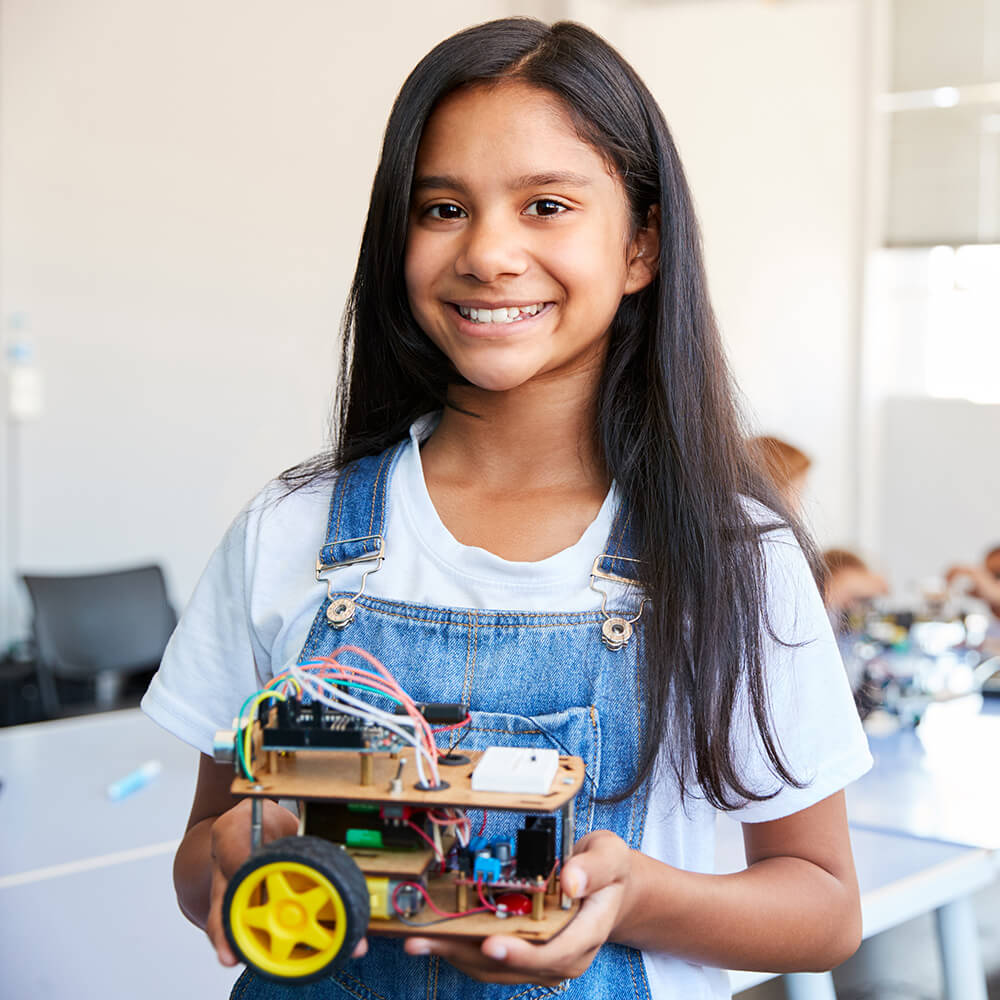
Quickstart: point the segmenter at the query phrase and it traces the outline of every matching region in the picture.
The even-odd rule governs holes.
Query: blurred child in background
[[[779,438],[770,436],[758,436],[749,440],[749,450],[751,455],[775,485],[790,508],[800,512],[807,475],[812,463],[808,455],[793,445]]]

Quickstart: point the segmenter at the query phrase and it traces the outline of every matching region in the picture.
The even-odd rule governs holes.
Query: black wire
[[[404,917],[397,912],[396,917],[399,921],[409,926],[418,927],[430,926],[458,919],[475,913],[488,912],[488,908],[477,908],[469,913],[459,914],[454,916],[438,918],[428,921],[412,921]]]
[[[566,756],[575,756],[555,735],[550,732],[534,718],[516,713],[506,713],[514,717],[530,723],[536,727],[546,736],[561,749]],[[597,791],[597,785],[595,780],[586,769],[583,774],[590,782],[595,792]]]
[[[471,715],[468,724],[464,726],[458,731],[460,734],[455,742],[449,745],[447,752],[450,754],[455,752],[462,742],[468,736],[472,729]],[[456,732],[454,729],[452,733]]]

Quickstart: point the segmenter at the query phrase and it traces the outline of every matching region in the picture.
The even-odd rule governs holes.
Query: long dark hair
[[[708,296],[697,221],[678,155],[657,102],[625,60],[601,38],[580,25],[513,18],[484,23],[447,38],[420,62],[403,85],[387,125],[357,267],[345,314],[342,365],[334,414],[333,452],[287,471],[283,478],[289,490],[402,439],[416,417],[446,405],[448,386],[458,379],[449,361],[417,325],[409,307],[404,276],[404,254],[415,160],[424,126],[438,101],[459,87],[513,78],[546,90],[563,100],[582,139],[604,155],[624,185],[636,229],[658,210],[660,227],[658,277],[642,291],[624,298],[613,322],[599,394],[596,436],[604,461],[630,511],[633,542],[648,603],[644,616],[644,741],[633,784],[620,797],[633,793],[652,772],[663,746],[683,792],[695,783],[711,804],[724,809],[774,795],[748,786],[731,742],[740,711],[749,711],[774,775],[796,786],[771,725],[761,654],[767,625],[760,535],[766,530],[742,498],[758,499],[775,513],[774,523],[790,524],[811,559],[813,546],[748,457],[733,388]]]

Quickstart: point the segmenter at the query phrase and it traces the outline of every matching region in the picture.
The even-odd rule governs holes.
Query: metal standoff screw
[[[390,792],[395,795],[402,794],[403,787],[402,778],[403,769],[406,763],[406,758],[399,758],[399,765],[395,776],[391,779],[390,786]]]

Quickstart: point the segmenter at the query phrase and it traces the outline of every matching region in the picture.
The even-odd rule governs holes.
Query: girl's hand
[[[245,799],[219,816],[211,826],[210,845],[212,870],[211,877],[210,906],[205,930],[217,954],[220,964],[233,967],[238,961],[225,935],[222,922],[222,904],[228,882],[251,854],[251,800]],[[265,843],[295,834],[298,829],[298,818],[285,808],[268,799],[263,799],[263,839]]]
[[[599,949],[610,937],[627,906],[632,870],[632,852],[619,837],[608,831],[595,831],[579,840],[562,874],[563,885],[570,896],[584,901],[569,927],[546,944],[534,944],[516,937],[496,934],[479,943],[453,939],[410,937],[403,946],[409,955],[439,955],[470,977],[480,981],[510,984],[530,983],[554,987],[564,980],[579,977],[587,970]]]

